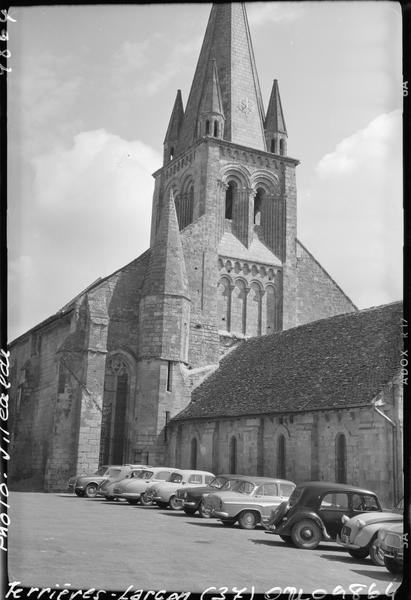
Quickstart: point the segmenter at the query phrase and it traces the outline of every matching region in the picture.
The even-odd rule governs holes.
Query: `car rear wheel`
[[[222,525],[225,527],[233,527],[235,523],[235,521],[233,520],[221,520]]]
[[[378,538],[376,535],[372,540],[369,545],[369,551],[371,560],[375,565],[380,566],[384,566],[384,554],[378,542]]]
[[[386,557],[388,556],[384,557],[384,562],[385,566],[388,570],[388,571],[394,575],[398,575],[402,573],[402,568],[400,564],[394,559],[391,557]]]
[[[356,549],[348,549],[348,553],[355,559],[363,559],[367,557],[369,553],[369,550],[367,546],[366,548]]]
[[[97,493],[97,485],[92,483],[91,483],[87,485],[87,486],[84,493],[86,497],[91,498],[92,498],[96,497]]]
[[[205,507],[203,500],[200,504],[199,509],[199,515],[203,518],[210,518],[211,516],[211,511]]]
[[[135,505],[139,502],[137,501],[139,500],[130,498],[126,500],[128,501],[127,502],[131,505]]]
[[[257,516],[254,512],[250,511],[243,511],[240,515],[238,521],[239,519],[239,524],[240,528],[245,529],[250,529],[248,530],[255,529],[255,528],[259,520]]]
[[[191,516],[195,514],[196,510],[196,508],[187,507],[183,507],[185,508],[183,509],[186,515]]]
[[[150,497],[148,497],[144,494],[142,494],[140,498],[140,500],[141,504],[145,506],[149,506],[153,504],[152,498]]]
[[[294,545],[302,549],[313,549],[317,547],[321,540],[321,533],[320,529],[316,523],[309,519],[304,519],[294,525],[291,532],[291,538]]]

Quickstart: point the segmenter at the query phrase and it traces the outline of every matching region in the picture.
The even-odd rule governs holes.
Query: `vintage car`
[[[75,493],[75,486],[76,482],[79,477],[96,477],[103,478],[108,469],[109,469],[110,465],[102,465],[93,473],[92,474],[84,473],[70,477],[67,484],[67,489],[71,492]],[[76,494],[79,495],[83,495],[81,494]]]
[[[350,518],[343,516],[343,526],[340,535],[337,535],[336,541],[347,549],[348,552],[353,558],[362,559],[369,555],[373,563],[378,566],[384,566],[384,556],[381,550],[378,539],[378,534],[379,530],[393,522],[401,522],[403,518],[403,514],[404,504],[402,499],[393,510],[378,512],[369,512]],[[359,501],[359,496],[353,498],[353,503]]]
[[[404,526],[403,521],[387,525],[379,530],[378,537],[380,548],[384,558],[384,564],[390,573],[397,575],[401,574],[403,569],[403,563],[404,547],[407,543],[404,538]]]
[[[345,484],[321,481],[319,482],[308,482],[298,485],[291,495],[289,501],[281,504],[273,513],[268,523],[268,533],[278,534],[286,543],[293,543],[296,547],[304,549],[315,549],[321,541],[328,541],[335,540],[343,527],[342,517],[346,514],[349,518],[367,511],[383,511],[378,498],[374,492]]]
[[[139,465],[138,467],[133,469],[127,473],[124,477],[119,480],[117,478],[113,479],[108,478],[103,480],[99,485],[97,491],[97,496],[103,497],[109,501],[117,500],[117,496],[114,492],[114,487],[120,483],[127,482],[135,478],[147,468],[145,466]]]
[[[140,465],[122,465],[112,466],[114,465],[107,467],[104,475],[98,476],[100,475],[81,476],[77,478],[74,487],[75,494],[80,497],[87,496],[85,497],[92,498],[96,497],[98,488],[103,481],[108,479],[112,480],[124,478],[126,474],[130,472],[134,468],[138,468]]]
[[[210,517],[219,519],[223,525],[228,527],[232,526],[238,521],[240,528],[245,529],[254,529],[257,524],[268,521],[273,509],[289,497],[295,487],[294,482],[274,478],[248,476],[238,479],[230,491],[223,491],[211,494],[204,498],[204,504],[205,510],[210,512]]]
[[[225,474],[223,474],[216,477],[206,486],[198,486],[186,488],[180,488],[177,493],[176,505],[179,501],[186,515],[194,515],[198,509],[200,517],[209,518],[210,516],[210,511],[205,508],[204,501],[205,496],[218,490],[220,491],[229,491],[235,483],[237,481],[242,477],[246,478],[246,476]]]
[[[145,493],[150,485],[152,485],[156,482],[163,482],[169,480],[173,473],[179,473],[179,470],[167,467],[153,467],[153,468],[142,471],[140,473],[137,477],[131,480],[127,480],[125,479],[115,484],[113,492],[116,497],[127,500],[129,504],[136,504],[140,502],[145,505],[150,505],[153,501],[149,498],[145,499]]]
[[[182,508],[181,503],[177,501],[176,494],[181,487],[186,485],[195,486],[195,485],[202,486],[206,485],[216,476],[209,472],[197,470],[176,470],[177,472],[173,474],[167,482],[157,483],[149,487],[145,494],[145,500],[149,501],[150,497],[153,503],[157,504],[161,508],[165,508],[169,505],[172,510],[178,510]]]

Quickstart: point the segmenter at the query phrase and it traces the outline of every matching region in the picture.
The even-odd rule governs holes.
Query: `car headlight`
[[[366,526],[366,524],[362,519],[358,519],[357,521],[356,519],[355,525],[360,529],[361,529]]]
[[[385,540],[385,539],[387,536],[387,532],[384,530],[380,530],[378,534],[378,538],[380,542]]]

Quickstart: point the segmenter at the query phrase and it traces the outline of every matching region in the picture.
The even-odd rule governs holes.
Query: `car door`
[[[347,515],[349,511],[349,495],[345,492],[328,492],[322,497],[318,511],[318,514],[322,520],[328,533],[334,540],[340,532],[343,525],[342,520],[343,515]]]
[[[257,488],[254,495],[252,499],[254,503],[258,504],[261,508],[261,515],[268,518],[271,514],[271,511],[279,505],[282,501],[278,487],[277,483],[265,483]]]

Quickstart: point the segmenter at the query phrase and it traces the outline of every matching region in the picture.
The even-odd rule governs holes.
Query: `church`
[[[401,303],[361,312],[297,238],[297,195],[295,173],[299,161],[287,154],[287,131],[278,82],[275,78],[266,112],[263,105],[244,3],[213,4],[186,107],[178,89],[164,141],[163,165],[153,174],[155,185],[152,206],[150,249],[127,265],[88,287],[53,315],[11,343],[12,460],[9,478],[20,489],[54,491],[63,489],[73,473],[92,472],[101,464],[140,463],[284,476],[295,480],[328,478],[371,486],[393,501],[401,486],[401,390],[399,373]],[[375,402],[383,403],[391,416],[379,409]]]

